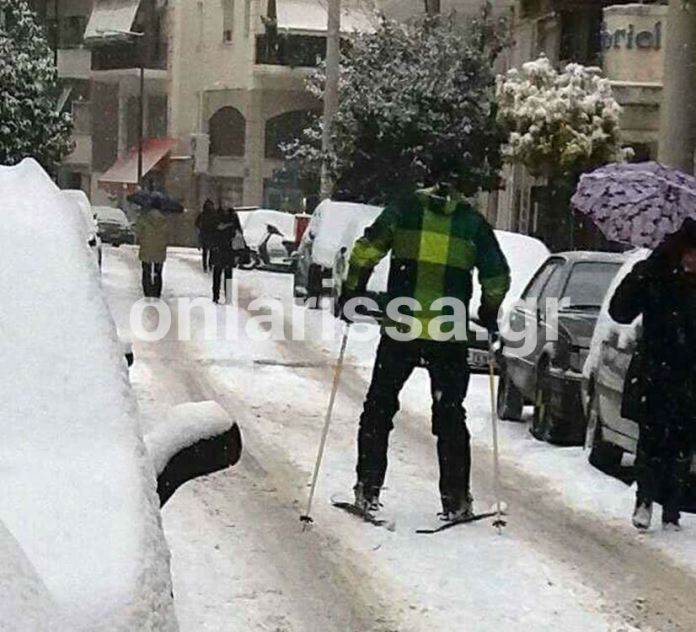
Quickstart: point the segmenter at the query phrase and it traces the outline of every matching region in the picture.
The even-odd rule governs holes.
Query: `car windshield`
[[[563,296],[571,309],[600,309],[609,286],[620,267],[620,263],[606,262],[581,262],[573,265]]]

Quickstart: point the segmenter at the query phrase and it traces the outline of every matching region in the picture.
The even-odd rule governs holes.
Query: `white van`
[[[298,248],[295,276],[294,291],[296,297],[319,296],[325,291],[322,280],[332,278],[332,272],[338,256],[344,251],[352,250],[353,245],[368,226],[372,224],[382,211],[380,207],[356,203],[324,200],[315,210]]]

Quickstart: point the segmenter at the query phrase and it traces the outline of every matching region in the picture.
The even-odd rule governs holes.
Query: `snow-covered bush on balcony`
[[[498,120],[508,136],[503,148],[504,159],[512,163],[522,163],[533,175],[551,178],[560,175],[572,176],[608,162],[624,160],[625,154],[620,139],[620,106],[613,96],[609,81],[601,77],[598,69],[570,63],[559,73],[543,55],[537,60],[525,63],[521,69],[513,69],[503,76],[499,76],[497,86]]]

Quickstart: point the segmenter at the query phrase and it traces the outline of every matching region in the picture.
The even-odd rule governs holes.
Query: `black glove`
[[[484,302],[482,302],[479,308],[477,318],[478,322],[495,338],[498,334],[499,330],[498,325],[498,309],[492,307]]]

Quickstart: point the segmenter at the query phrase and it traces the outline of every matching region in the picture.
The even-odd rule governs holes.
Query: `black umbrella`
[[[160,210],[164,213],[184,213],[184,206],[176,200],[159,191],[141,189],[127,197],[128,201],[142,208],[156,208]]]

